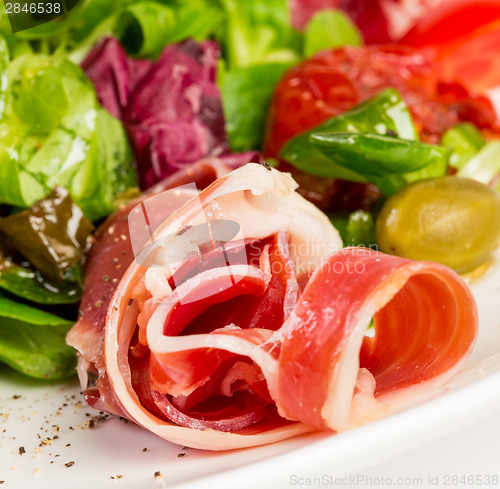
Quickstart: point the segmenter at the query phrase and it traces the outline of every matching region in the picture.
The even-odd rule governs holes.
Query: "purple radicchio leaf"
[[[216,81],[217,62],[219,51],[217,44],[212,41],[197,43],[191,39],[167,46],[156,62],[130,59],[119,42],[113,38],[108,38],[92,50],[82,64],[83,68],[96,87],[100,101],[112,113],[123,121],[133,145],[141,188],[145,189],[164,178],[206,156],[215,156],[227,159],[228,165],[235,168],[250,161],[260,162],[260,155],[254,152],[235,154],[230,153],[225,127],[221,97]]]

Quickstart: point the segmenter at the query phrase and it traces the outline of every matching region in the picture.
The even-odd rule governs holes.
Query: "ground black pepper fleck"
[[[68,467],[68,468],[73,466],[75,462],[73,461],[72,461],[65,463],[65,466]]]
[[[25,447],[24,446],[20,446],[18,450],[20,455],[22,455],[26,453]]]
[[[161,478],[162,476],[162,475],[160,471],[156,471],[154,474],[154,478],[157,479]]]

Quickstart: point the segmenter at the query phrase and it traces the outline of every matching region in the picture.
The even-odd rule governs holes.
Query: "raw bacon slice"
[[[297,419],[320,429],[343,430],[400,409],[435,394],[437,389],[460,369],[471,351],[477,332],[477,313],[475,303],[467,286],[452,270],[433,262],[413,261],[362,248],[347,248],[331,257],[310,280],[286,325],[281,350],[278,386],[280,413],[286,417]],[[366,337],[365,333],[373,317],[374,334]]]
[[[171,442],[203,449],[222,450],[267,444],[316,429],[340,431],[384,415],[436,394],[445,381],[458,371],[470,352],[477,333],[477,311],[472,296],[460,277],[445,267],[431,262],[416,262],[362,248],[342,248],[339,236],[325,215],[295,192],[296,184],[289,175],[261,165],[248,164],[215,181],[164,221],[124,274],[108,306],[103,349],[97,350],[94,365],[98,379],[87,400],[101,409],[124,416]],[[372,335],[365,334],[373,317]]]

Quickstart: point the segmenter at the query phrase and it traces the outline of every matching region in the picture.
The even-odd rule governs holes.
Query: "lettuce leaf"
[[[238,0],[220,0],[227,18],[222,34],[219,39],[223,48],[226,61],[229,68],[239,68],[257,64],[281,62],[291,64],[301,60],[302,37],[291,27],[289,6],[287,0],[247,0],[243,2]]]
[[[326,49],[330,49],[346,45],[361,45],[363,41],[362,34],[346,14],[339,10],[331,9],[319,10],[311,19],[306,27],[304,35],[304,57],[308,58],[320,51]]]
[[[226,124],[230,144],[232,151],[244,151],[261,147],[268,108],[275,85],[286,69],[301,59],[303,36],[291,27],[289,6],[287,0],[248,0],[244,2],[236,0],[220,0],[226,16],[226,22],[217,35],[223,50],[224,62],[219,65],[220,72],[218,83],[221,90]]]
[[[38,271],[30,266],[21,266],[4,258],[0,258],[0,288],[14,295],[35,303],[40,304],[52,305],[57,304],[72,304],[79,301],[81,294],[81,285],[75,282],[64,282],[56,287],[42,278]]]
[[[274,87],[289,65],[281,63],[268,63],[270,64],[255,65],[242,68],[235,68],[222,74],[219,80],[227,131],[232,151],[245,151],[260,147],[263,139],[267,113]]]
[[[42,54],[26,53],[14,59],[7,67],[8,88],[5,113],[0,120],[0,203],[26,208],[49,193],[57,185],[64,186],[89,219],[94,221],[107,215],[115,209],[114,202],[117,197],[128,189],[137,186],[129,144],[121,123],[108,114],[99,106],[93,85],[80,68],[60,55],[49,56]]]
[[[75,373],[76,359],[76,350],[66,345],[65,337],[73,322],[21,303],[14,301],[0,293],[0,360],[15,369],[31,377],[42,379],[61,379]]]

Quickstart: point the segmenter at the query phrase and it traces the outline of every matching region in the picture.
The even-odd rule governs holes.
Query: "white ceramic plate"
[[[500,252],[494,266],[471,286],[480,310],[480,333],[475,349],[465,368],[448,386],[448,392],[430,401],[392,416],[339,435],[317,434],[303,436],[272,445],[229,452],[214,453],[182,448],[164,441],[134,425],[112,417],[101,419],[99,413],[83,405],[77,381],[48,385],[27,380],[5,367],[0,367],[0,480],[2,489],[22,489],[32,487],[39,489],[122,488],[219,488],[290,487],[293,475],[305,478],[327,473],[338,477],[359,471],[444,436],[492,414],[500,410]]]

